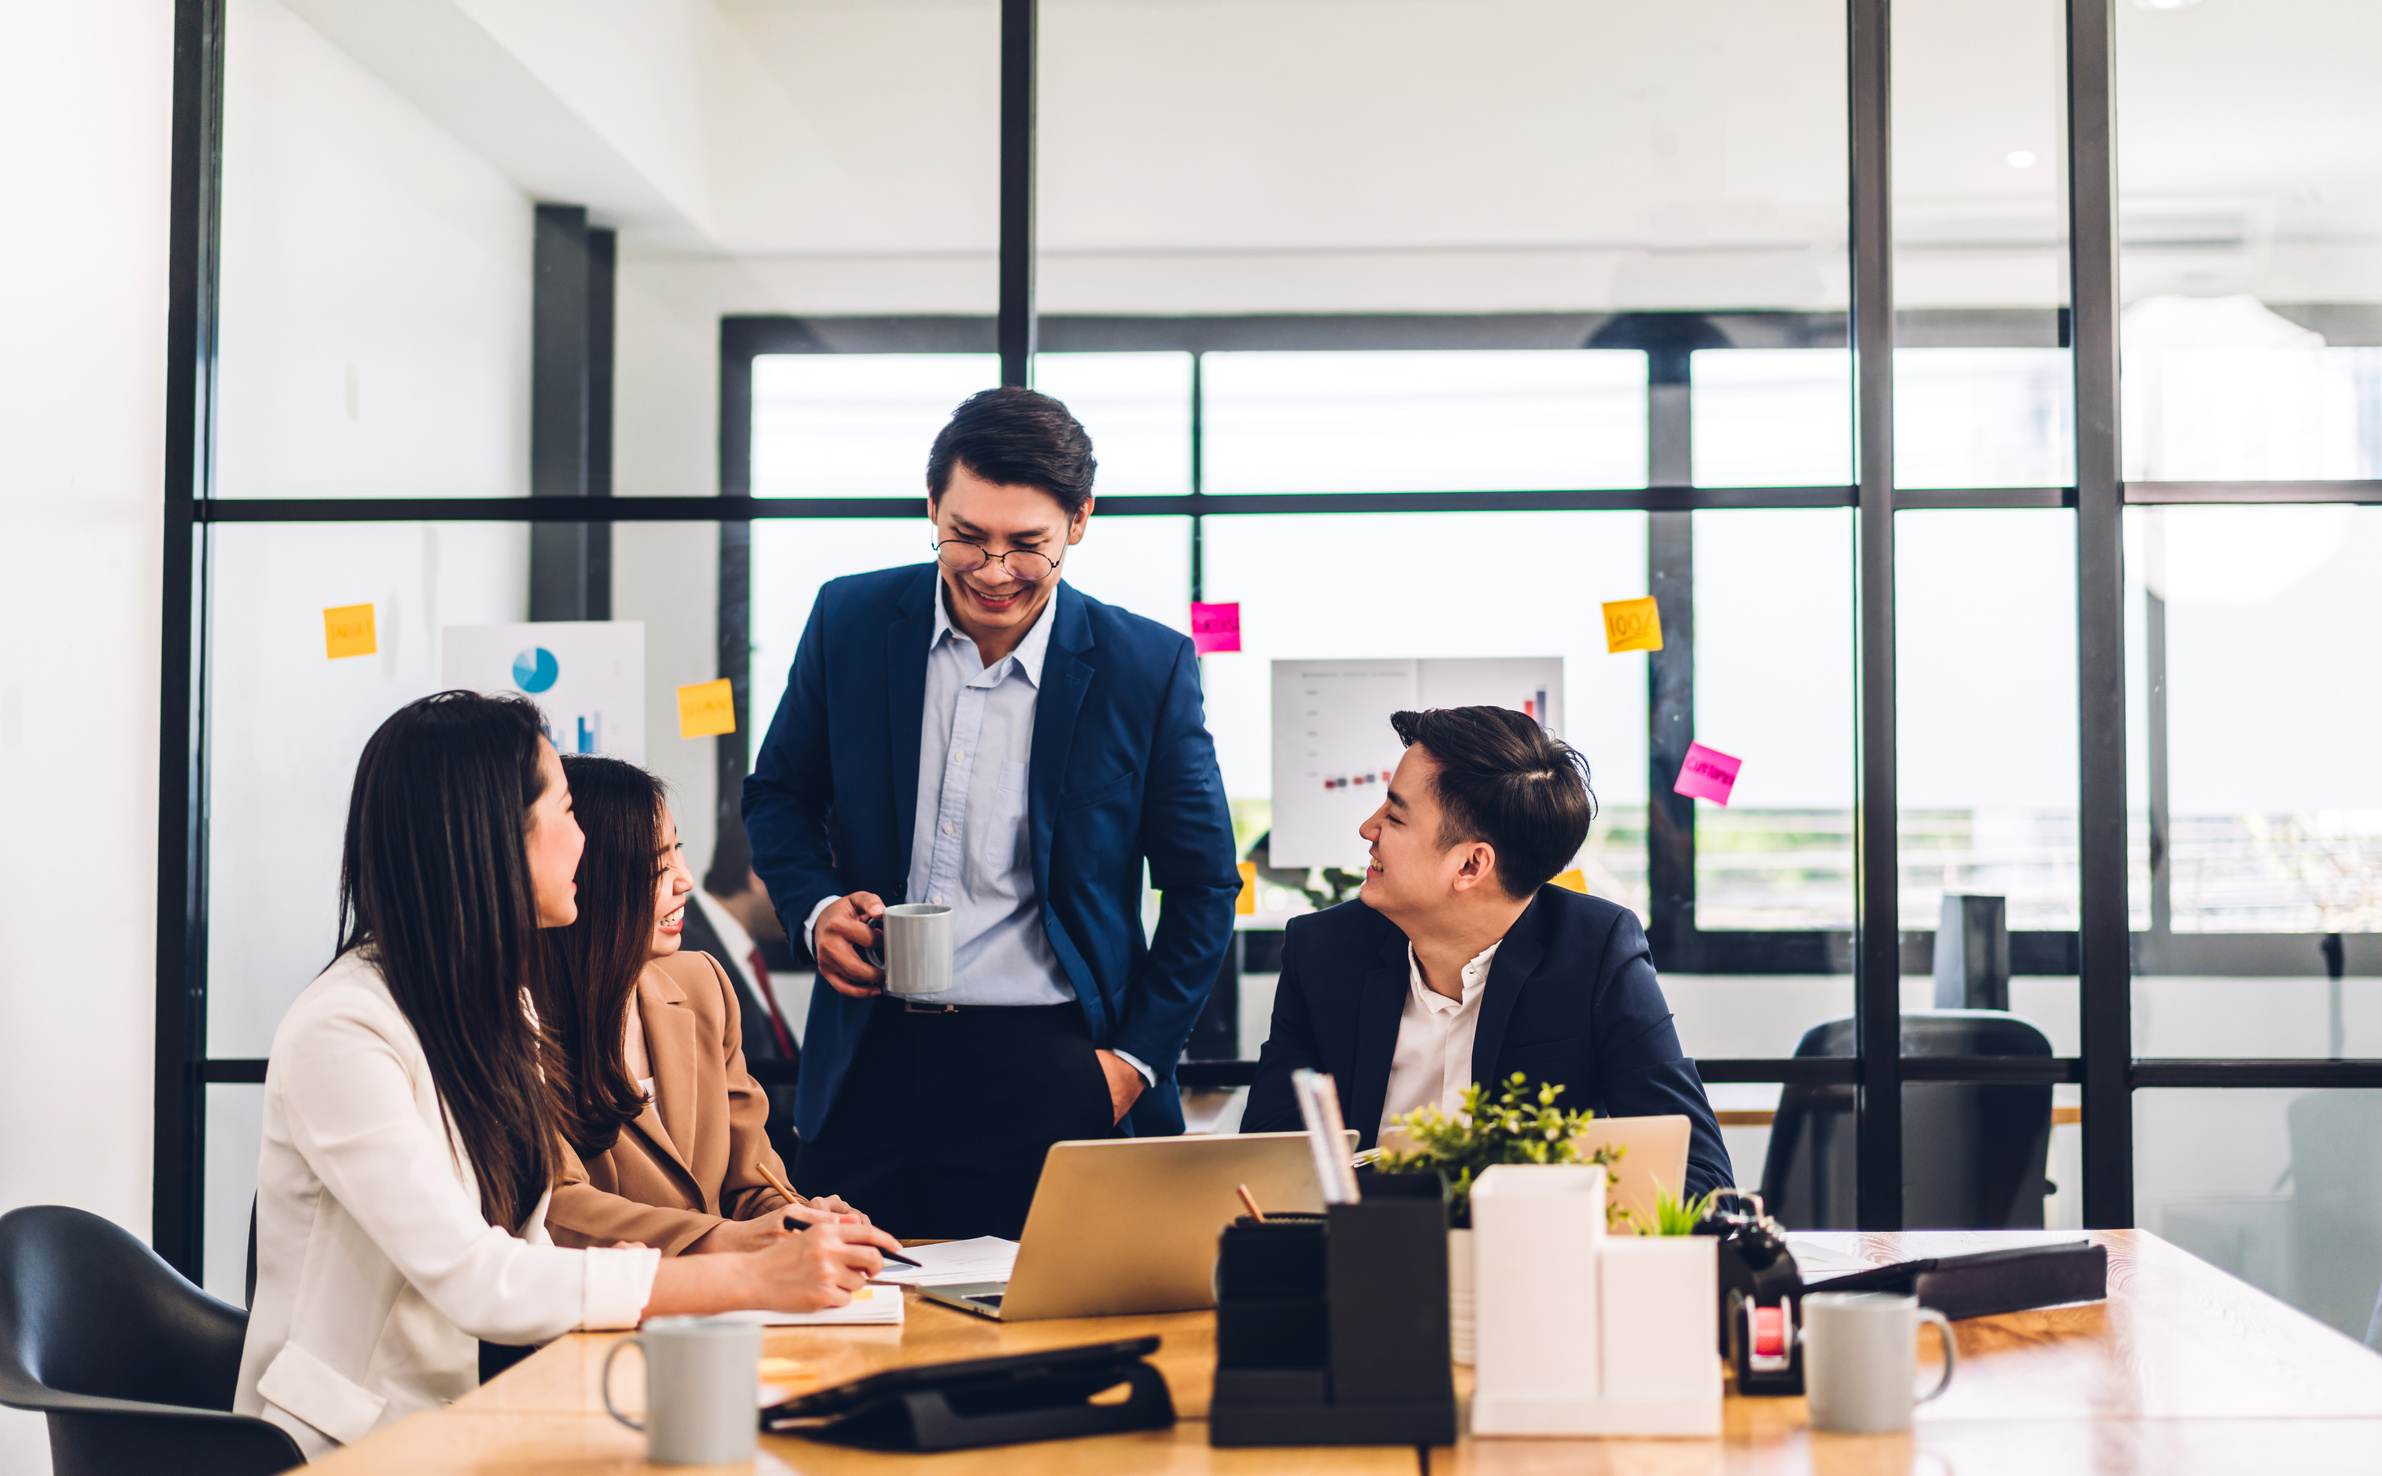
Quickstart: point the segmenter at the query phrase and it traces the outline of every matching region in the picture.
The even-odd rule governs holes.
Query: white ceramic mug
[[[1913,1407],[1942,1395],[1953,1377],[1956,1345],[1948,1320],[1940,1312],[1920,1306],[1915,1296],[1875,1293],[1813,1293],[1801,1299],[1804,1374],[1811,1424],[1814,1430],[1861,1433],[1903,1431],[1911,1426]],[[1934,1328],[1942,1346],[1943,1371],[1933,1390],[1914,1396],[1917,1328],[1923,1323]]]
[[[617,1341],[606,1354],[602,1379],[605,1408],[621,1424],[646,1433],[649,1460],[657,1464],[721,1464],[752,1460],[756,1452],[759,1420],[758,1387],[761,1329],[757,1323],[706,1317],[666,1317],[647,1320],[637,1335]],[[611,1387],[614,1362],[624,1348],[640,1347],[646,1367],[646,1419],[641,1423],[624,1415],[614,1406]]]
[[[954,943],[952,908],[942,904],[906,903],[887,907],[882,919],[887,993],[906,998],[947,992],[952,986]]]

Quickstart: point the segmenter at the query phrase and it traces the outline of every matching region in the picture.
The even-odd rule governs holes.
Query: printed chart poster
[[[443,628],[441,685],[490,693],[528,695],[544,712],[547,735],[562,753],[600,753],[642,765],[645,761],[644,704],[644,629],[642,622],[551,622]]]
[[[1273,790],[1271,864],[1281,867],[1361,867],[1365,847],[1356,829],[1381,803],[1403,748],[1389,724],[1389,714],[1402,709],[1476,705],[1502,706],[1525,712],[1561,736],[1563,658],[1438,658],[1393,660],[1277,660],[1272,663]]]

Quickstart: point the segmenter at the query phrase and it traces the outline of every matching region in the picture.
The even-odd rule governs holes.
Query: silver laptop
[[[1196,1310],[1214,1307],[1213,1275],[1220,1229],[1245,1212],[1235,1189],[1244,1184],[1263,1211],[1319,1211],[1323,1208],[1312,1155],[1303,1132],[1064,1141],[1052,1146],[1042,1171],[1009,1281],[919,1287],[920,1296],[985,1317],[1023,1320]]]

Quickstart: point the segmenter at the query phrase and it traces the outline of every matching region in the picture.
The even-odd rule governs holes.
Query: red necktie
[[[748,964],[768,1010],[771,1028],[777,1040],[782,1058],[791,1059],[796,1055],[796,1047],[780,1010],[771,985],[769,973],[764,954],[756,944],[748,957]]]

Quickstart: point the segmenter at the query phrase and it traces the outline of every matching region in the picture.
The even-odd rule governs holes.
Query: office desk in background
[[[1950,1392],[1922,1410],[1911,1436],[1834,1436],[1809,1432],[1802,1399],[1729,1399],[1720,1441],[1464,1440],[1456,1447],[1211,1450],[1204,1425],[1213,1361],[1212,1313],[998,1325],[914,1300],[903,1329],[771,1330],[765,1352],[809,1364],[819,1375],[805,1390],[880,1368],[1154,1334],[1165,1340],[1157,1357],[1183,1419],[1173,1430],[919,1457],[886,1455],[768,1436],[754,1471],[837,1475],[915,1470],[946,1476],[1199,1476],[1314,1472],[1337,1476],[1595,1476],[1599,1473],[1792,1476],[1972,1476],[2005,1470],[2031,1476],[2176,1476],[2255,1471],[2327,1471],[2382,1467],[2382,1357],[2143,1231],[2096,1232],[2111,1253],[2108,1302],[1957,1323],[1960,1367]],[[581,1334],[562,1339],[449,1409],[411,1418],[311,1467],[334,1476],[395,1476],[430,1471],[516,1476],[672,1471],[642,1463],[642,1439],[604,1416],[596,1375],[614,1334]],[[1920,1232],[1846,1238],[1872,1262],[1985,1248],[2041,1233]],[[640,1380],[624,1366],[620,1391],[629,1397]]]

